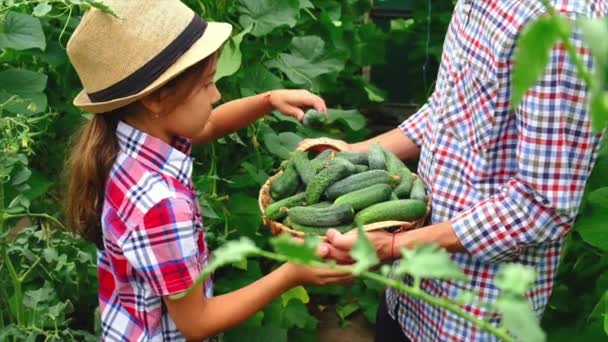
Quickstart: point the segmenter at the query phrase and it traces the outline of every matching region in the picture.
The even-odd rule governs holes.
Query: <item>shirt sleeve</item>
[[[544,75],[526,94],[522,102],[515,111],[517,130],[517,147],[516,151],[517,173],[496,193],[460,213],[451,220],[455,233],[469,253],[481,260],[490,262],[512,261],[525,247],[560,239],[571,227],[576,216],[586,181],[592,169],[600,139],[592,133],[588,108],[588,92],[584,82],[577,77],[576,68],[563,45],[559,44],[552,49],[548,66]],[[571,38],[586,67],[591,69],[592,63],[589,50],[584,47],[580,36],[575,33]]]
[[[140,223],[123,242],[123,253],[137,274],[141,276],[158,296],[164,296],[185,291],[194,283],[201,270],[198,261],[199,252],[193,211],[190,203],[182,199],[172,198],[165,198],[147,211]]]
[[[427,123],[430,111],[428,103],[423,106],[414,114],[408,118],[402,123],[398,126],[406,136],[419,147],[422,145],[423,137]]]

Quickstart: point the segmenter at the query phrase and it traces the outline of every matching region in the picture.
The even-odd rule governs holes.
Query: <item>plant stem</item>
[[[4,218],[9,219],[19,218],[26,217],[36,217],[45,219],[53,222],[59,226],[63,229],[67,229],[61,222],[54,217],[47,214],[41,213],[43,214],[35,213],[28,213],[24,214],[4,215]]]
[[[9,275],[13,284],[15,291],[14,295],[15,299],[16,306],[15,306],[17,322],[18,325],[22,325],[24,324],[23,320],[24,316],[23,309],[23,295],[22,291],[21,282],[18,276],[6,249],[2,248],[3,257],[5,261],[7,267],[9,271]]]
[[[479,327],[483,330],[505,341],[509,342],[514,341],[513,339],[504,328],[496,327],[489,323],[470,314],[464,310],[457,304],[443,298],[434,297],[430,295],[418,288],[408,286],[399,281],[394,280],[372,272],[366,271],[359,274],[359,277],[365,278],[396,289],[413,297],[425,301],[430,304],[450,311],[460,317],[471,322]],[[329,265],[322,262],[314,261],[306,264],[308,264],[314,267],[331,268],[341,271],[352,273],[352,266]],[[283,262],[288,261],[287,257],[270,252],[260,250],[257,254],[263,257],[277,261]]]
[[[543,4],[547,10],[550,16],[554,19],[557,24],[559,36],[567,51],[570,58],[575,64],[578,73],[580,77],[584,80],[588,87],[588,88],[593,89],[593,79],[591,73],[587,70],[583,64],[583,61],[579,57],[575,48],[572,44],[570,40],[570,31],[566,29],[561,24],[561,17],[555,9],[550,3],[549,0],[541,0]]]

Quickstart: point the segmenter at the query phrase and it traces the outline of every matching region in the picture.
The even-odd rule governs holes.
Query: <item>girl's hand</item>
[[[294,286],[303,285],[313,285],[322,286],[334,284],[342,284],[350,282],[356,277],[351,274],[331,269],[319,268],[288,262],[282,266],[287,269],[288,275],[291,279]]]
[[[327,113],[327,108],[324,100],[320,97],[311,93],[306,90],[290,90],[284,89],[282,90],[274,90],[269,93],[269,101],[274,108],[284,114],[295,118],[299,121],[303,121],[304,111],[302,108],[308,108],[312,107],[320,112]]]

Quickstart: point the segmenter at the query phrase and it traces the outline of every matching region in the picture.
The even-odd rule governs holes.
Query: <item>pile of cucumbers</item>
[[[324,234],[329,227],[343,232],[351,230],[359,224],[363,225],[383,221],[413,221],[425,216],[427,208],[427,194],[423,182],[412,173],[396,155],[377,144],[373,144],[366,153],[326,150],[311,158],[311,152],[296,151],[291,154],[291,158],[283,163],[283,173],[276,177],[270,186],[270,195],[274,201],[265,208],[265,216],[270,220],[279,221],[293,229],[309,234]]]

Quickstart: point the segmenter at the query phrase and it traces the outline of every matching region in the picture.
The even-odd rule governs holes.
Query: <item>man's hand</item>
[[[295,117],[298,121],[302,121],[304,116],[304,110],[301,108],[307,108],[314,107],[318,112],[327,113],[327,108],[324,100],[320,97],[311,93],[306,90],[290,90],[284,89],[282,90],[276,90],[270,91],[268,95],[269,101],[273,108],[288,116]]]
[[[350,255],[350,251],[354,245],[358,237],[358,234],[356,230],[343,234],[334,229],[329,229],[326,235],[327,237],[327,242],[319,247],[318,252],[321,257],[335,260],[336,262],[346,264],[355,262]],[[381,229],[376,231],[366,232],[367,237],[376,251],[379,258],[383,260],[391,258],[394,235]]]

